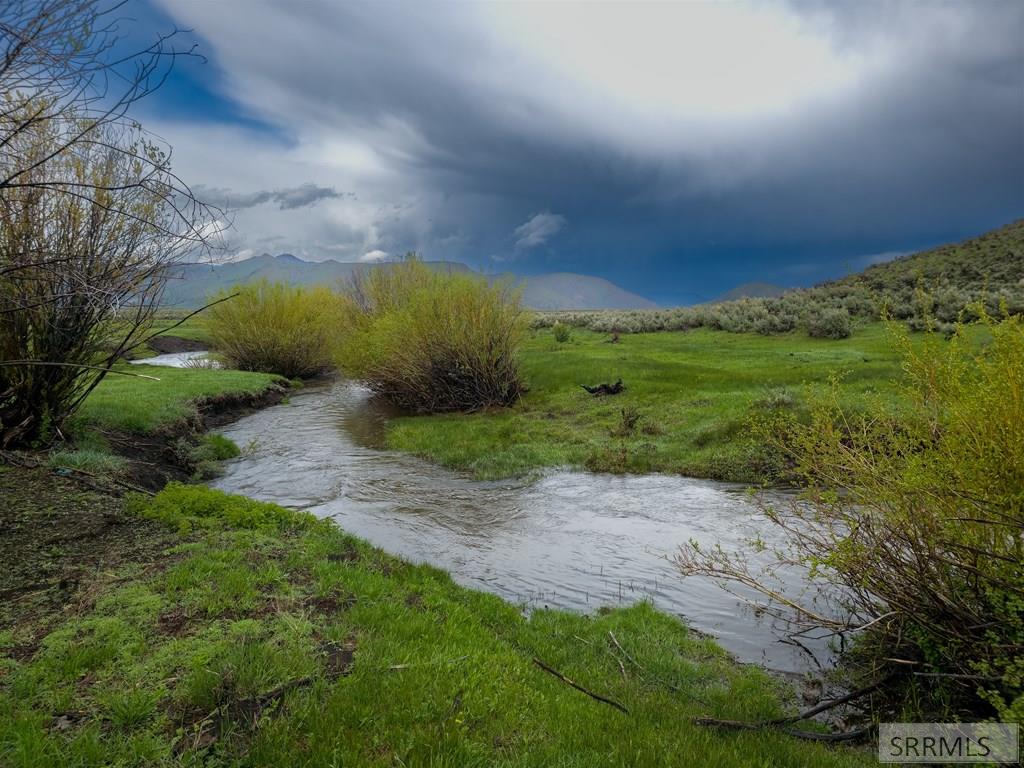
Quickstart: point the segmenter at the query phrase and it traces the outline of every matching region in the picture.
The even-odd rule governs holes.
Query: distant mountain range
[[[201,306],[214,293],[233,286],[263,279],[300,285],[335,285],[351,277],[354,273],[374,269],[377,265],[329,260],[318,262],[305,261],[291,254],[284,253],[276,256],[265,254],[240,261],[218,264],[191,263],[182,265],[175,270],[165,289],[163,304],[168,307],[195,308]],[[530,308],[543,310],[592,309],[631,309],[654,308],[656,303],[626,290],[603,278],[571,273],[552,273],[526,277],[504,274],[523,286],[523,303]],[[470,267],[458,262],[424,262],[429,268],[457,272],[471,272]]]

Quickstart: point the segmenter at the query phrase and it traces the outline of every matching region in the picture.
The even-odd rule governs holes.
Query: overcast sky
[[[208,63],[186,62],[140,112],[143,122],[173,144],[176,169],[211,200],[234,208],[233,253],[290,252],[307,259],[373,260],[415,249],[427,258],[460,260],[490,272],[572,271],[600,275],[665,304],[709,298],[743,281],[764,280],[788,286],[812,283],[892,255],[975,234],[1024,216],[1024,2],[658,3],[343,3],[336,0],[146,0],[140,27],[189,27]]]

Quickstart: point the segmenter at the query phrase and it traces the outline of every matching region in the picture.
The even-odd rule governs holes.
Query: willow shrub
[[[492,284],[478,276],[430,270],[419,262],[411,261],[358,274],[344,295],[345,315],[343,338],[338,356],[339,367],[400,407],[422,413],[462,410],[508,405],[516,401],[524,390],[517,353],[528,326],[518,293],[503,283]]]
[[[326,287],[301,287],[264,281],[233,288],[220,296],[237,295],[210,308],[208,326],[215,349],[229,366],[242,370],[274,373],[290,378],[304,378],[321,374],[333,367],[333,353],[342,316],[342,302],[338,294]]]
[[[903,408],[878,404],[853,413],[842,405],[839,382],[813,403],[809,419],[764,431],[764,438],[789,456],[808,489],[806,503],[769,511],[772,519],[787,532],[791,547],[777,554],[781,567],[797,563],[813,571],[821,583],[837,586],[842,610],[838,621],[811,605],[793,606],[797,621],[841,632],[854,641],[845,668],[861,680],[889,679],[889,697],[875,697],[875,717],[992,715],[1015,722],[1024,717],[1024,324],[1018,315],[995,322],[982,311],[978,323],[959,327],[948,341],[935,332],[913,342],[902,327],[894,333],[904,356]],[[684,573],[711,575],[755,585],[771,595],[763,573],[749,571],[742,555],[690,546],[682,550],[679,561]]]

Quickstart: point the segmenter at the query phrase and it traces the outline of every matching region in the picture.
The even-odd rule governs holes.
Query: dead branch
[[[126,371],[117,370],[109,367],[89,365],[78,363],[65,363],[49,361],[33,360],[4,360],[0,362],[0,367],[11,366],[44,366],[67,367],[101,371],[107,374],[121,375],[145,379],[159,382],[160,378],[149,375]]]
[[[628,710],[622,704],[593,692],[580,685],[535,657],[533,659],[534,664],[571,687],[598,701],[606,704],[616,709],[625,714],[629,714]]]
[[[601,396],[616,395],[626,390],[620,377],[614,384],[602,383],[594,386],[590,386],[582,384],[580,386],[590,394],[597,397]]]

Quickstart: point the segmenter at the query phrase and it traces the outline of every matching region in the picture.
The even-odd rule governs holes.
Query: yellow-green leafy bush
[[[519,369],[518,350],[527,326],[518,293],[503,284],[493,284],[477,276],[434,271],[414,261],[366,272],[354,281],[345,296],[344,334],[338,358],[342,370],[404,408],[418,412],[437,412],[507,405],[517,400],[524,389]]]
[[[216,350],[229,366],[243,370],[274,373],[291,378],[311,377],[329,370],[333,364],[333,351],[341,320],[341,299],[335,292],[326,287],[303,287],[261,281],[236,288],[229,292],[239,295],[211,307],[208,326]]]

